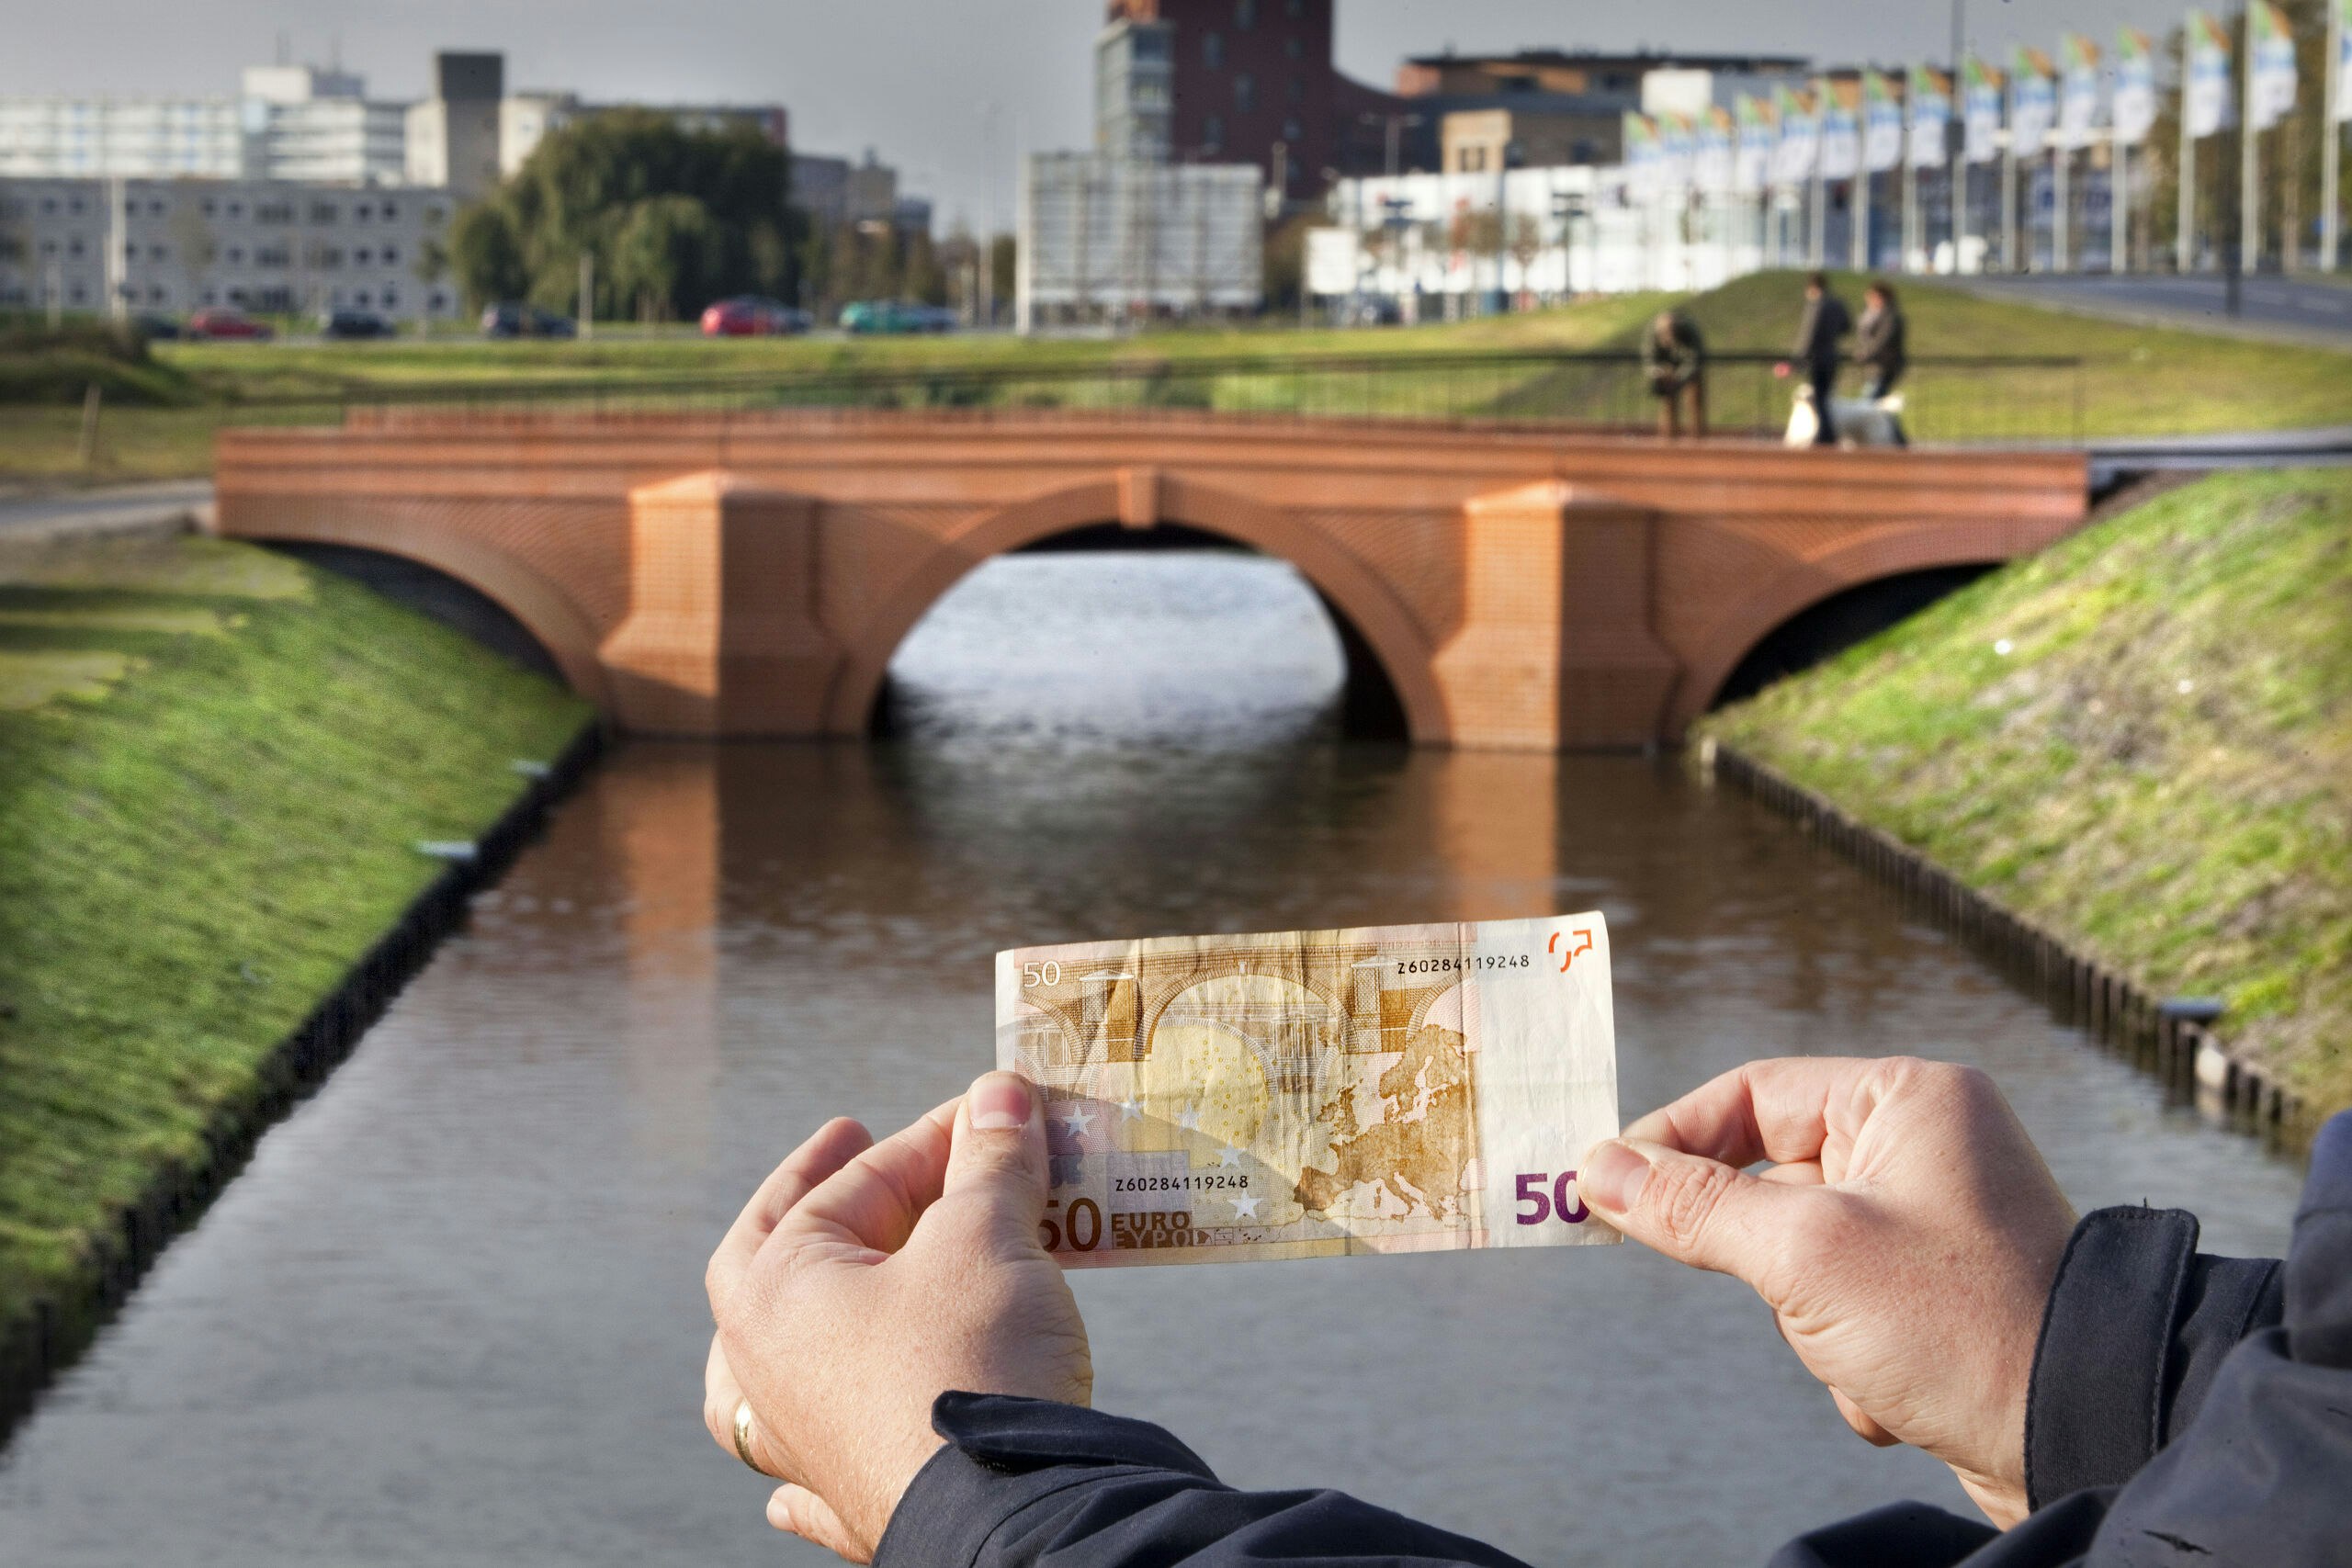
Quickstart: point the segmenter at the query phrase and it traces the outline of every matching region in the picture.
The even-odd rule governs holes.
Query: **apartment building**
[[[458,203],[447,190],[254,180],[0,178],[0,309],[141,311],[176,313],[219,304],[262,311],[319,312],[351,307],[413,320],[452,314],[459,309],[458,290],[446,265],[446,234]]]

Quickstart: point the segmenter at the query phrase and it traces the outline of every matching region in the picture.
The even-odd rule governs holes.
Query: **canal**
[[[810,1564],[831,1560],[763,1524],[764,1485],[711,1444],[699,1421],[707,1251],[762,1173],[825,1116],[848,1111],[886,1131],[962,1088],[991,1052],[990,954],[1001,946],[1099,937],[1606,910],[1615,948],[1621,1088],[1629,1116],[1755,1055],[1910,1052],[1979,1063],[2005,1086],[2078,1207],[2145,1201],[2198,1208],[2212,1250],[2282,1248],[2299,1173],[2245,1139],[2209,1128],[1842,862],[1744,798],[1698,785],[1671,760],[1424,752],[1334,739],[1340,649],[1311,592],[1278,562],[1185,554],[1013,557],[978,570],[921,626],[894,666],[899,733],[879,745],[626,746],[587,784],[322,1092],[293,1112],[0,1457],[0,1562],[32,1564]],[[1338,1484],[1546,1562],[1754,1562],[1803,1526],[1904,1495],[1966,1506],[1939,1465],[1852,1438],[1746,1288],[1625,1247],[1091,1272],[1079,1278],[1105,1407],[1165,1422],[1238,1484]]]

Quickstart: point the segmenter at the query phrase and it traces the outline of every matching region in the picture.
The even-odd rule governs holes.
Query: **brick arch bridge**
[[[1087,526],[1184,524],[1292,562],[1331,606],[1353,651],[1377,660],[1419,742],[1543,749],[1672,741],[1710,703],[1744,654],[1777,626],[1834,593],[1912,570],[1996,563],[2041,547],[2081,523],[2087,503],[2085,462],[2077,453],[1799,451],[1741,442],[1680,445],[1461,423],[1272,419],[1205,413],[794,412],[728,415],[357,415],[338,429],[229,430],[218,441],[218,530],[236,537],[355,547],[399,555],[461,579],[506,608],[544,645],[569,680],[627,729],[675,735],[782,737],[864,734],[892,651],[962,573],[989,558]]]

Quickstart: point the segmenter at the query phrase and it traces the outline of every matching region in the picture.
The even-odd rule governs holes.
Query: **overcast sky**
[[[298,62],[339,58],[368,77],[372,96],[421,96],[435,48],[503,50],[509,86],[571,88],[596,99],[780,101],[789,108],[795,144],[804,150],[853,154],[870,145],[904,172],[904,187],[933,197],[941,220],[1009,223],[1016,150],[1083,146],[1091,137],[1091,41],[1102,12],[1099,0],[376,0],[362,6],[330,0],[11,0],[0,57],[0,94],[231,95],[241,65],[271,61],[283,32]],[[1944,57],[1951,16],[1947,0],[1652,0],[1644,6],[1570,0],[1340,0],[1338,52],[1343,70],[1386,86],[1400,57],[1442,50],[1497,51],[1526,47],[1661,48],[1805,53],[1830,63]],[[2172,0],[1967,0],[1970,46],[2001,55],[2020,42],[2054,49],[2060,31],[2079,28],[2105,40],[2124,22],[2161,34],[2181,13]]]

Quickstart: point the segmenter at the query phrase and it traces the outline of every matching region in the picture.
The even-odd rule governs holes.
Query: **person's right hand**
[[[1874,1443],[1909,1442],[1948,1463],[1972,1497],[2003,1529],[2027,1513],[2023,1439],[2028,1385],[2049,1292],[2075,1222],[2074,1213],[2003,1097],[1984,1073],[1916,1059],[1795,1059],[1751,1062],[1642,1119],[1585,1156],[1577,1186],[1584,1201],[1626,1235],[1683,1262],[1740,1277],[1770,1305],[1785,1339],[1826,1386],[1853,1430]],[[1758,1175],[1740,1168],[1758,1161],[1775,1162]]]

